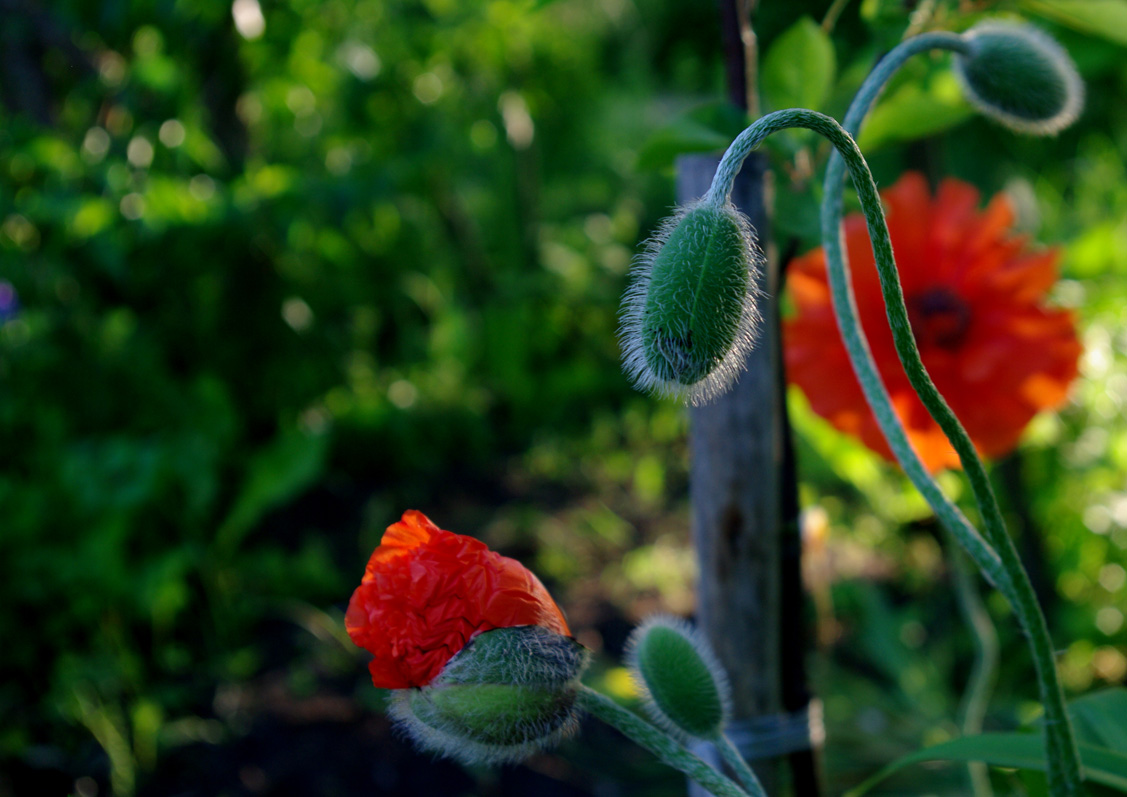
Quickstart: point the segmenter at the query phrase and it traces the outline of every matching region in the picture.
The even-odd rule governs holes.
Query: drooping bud
[[[668,730],[692,737],[711,740],[720,735],[730,713],[730,690],[726,674],[704,637],[682,620],[660,615],[649,619],[635,629],[628,641],[626,655],[628,665],[645,694],[647,709],[653,719]]]
[[[753,278],[762,261],[749,221],[728,202],[721,206],[699,201],[674,214],[646,244],[636,262],[632,284],[623,298],[620,333],[624,370],[638,388],[700,404],[724,392],[736,378],[755,339],[759,318],[756,306],[757,289]]]
[[[576,698],[580,678],[588,662],[589,652],[573,639],[538,625],[494,629],[477,635],[446,664],[439,676],[424,687],[394,690],[388,712],[418,745],[469,764],[515,762],[557,742],[578,728]]]
[[[970,102],[984,114],[1017,131],[1038,135],[1055,134],[1075,121],[1083,105],[1084,87],[1075,65],[1068,54],[1054,39],[1031,25],[995,22],[980,23],[962,35],[971,52],[957,54],[954,61],[955,71]]]

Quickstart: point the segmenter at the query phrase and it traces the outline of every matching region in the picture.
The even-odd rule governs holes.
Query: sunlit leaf
[[[833,84],[836,68],[836,60],[832,40],[811,17],[802,17],[775,40],[764,58],[761,75],[764,98],[769,109],[802,108],[819,109]]]
[[[1120,753],[1127,754],[1127,688],[1115,687],[1092,693],[1072,701],[1069,705],[1069,712],[1072,717],[1079,738]]]
[[[881,100],[866,121],[858,138],[858,143],[862,150],[868,152],[894,142],[913,140],[945,131],[961,123],[974,113],[965,101],[953,75],[943,71],[926,82],[905,83]]]
[[[1043,16],[1070,28],[1127,46],[1127,0],[1020,0],[1017,6],[1028,13]]]

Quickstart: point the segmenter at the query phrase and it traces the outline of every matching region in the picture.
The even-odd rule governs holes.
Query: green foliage
[[[1120,0],[1020,0],[1017,6],[1027,13],[1044,17],[1089,35],[1100,37],[1121,45],[1127,45],[1127,5]]]
[[[761,80],[766,110],[779,110],[789,108],[821,109],[835,79],[836,62],[833,44],[826,32],[809,17],[802,17],[775,40],[764,56]]]
[[[1124,734],[1123,710],[1127,705],[1127,689],[1115,688],[1081,698],[1070,705],[1069,710],[1078,731],[1080,752],[1087,783],[1105,786],[1119,793],[1127,793],[1127,738]],[[911,753],[890,764],[860,786],[847,792],[852,797],[859,797],[892,775],[911,765],[931,761],[963,762],[980,761],[995,766],[1044,772],[1047,767],[1043,741],[1039,733],[991,733],[958,738]]]
[[[22,84],[4,77],[0,115],[0,287],[10,284],[18,305],[0,304],[0,706],[0,779],[45,750],[71,770],[112,781],[115,795],[142,790],[181,745],[233,742],[247,729],[223,698],[287,667],[302,684],[363,678],[363,666],[341,642],[341,610],[379,533],[406,506],[448,508],[522,556],[581,606],[607,605],[632,618],[659,604],[681,614],[693,611],[684,412],[634,394],[619,372],[615,311],[635,248],[674,202],[667,168],[679,152],[722,149],[744,121],[722,98],[724,80],[712,6],[667,0],[641,5],[583,0],[261,2],[266,28],[253,38],[234,27],[230,4],[58,0],[4,17],[2,63],[29,67]],[[1045,566],[1043,580],[1066,685],[1076,693],[1124,678],[1123,591],[1127,552],[1127,356],[1127,253],[1123,39],[1118,0],[1023,0],[1014,7],[1063,28],[1090,89],[1082,123],[1055,141],[1023,141],[970,117],[943,62],[923,63],[883,97],[862,139],[885,185],[908,166],[971,179],[987,193],[1013,188],[1027,230],[1064,248],[1058,299],[1077,308],[1088,354],[1070,406],[1030,429],[1007,505]],[[951,737],[969,642],[954,623],[925,507],[893,470],[813,417],[794,399],[804,505],[824,512],[837,569],[825,592],[839,628],[818,675],[830,722],[831,777],[848,786],[913,747]],[[904,2],[853,2],[827,37],[816,22],[827,3],[759,4],[765,99],[838,113],[877,56],[913,24]],[[815,187],[825,151],[797,135],[770,149],[778,200],[772,236],[778,253],[805,250],[817,237]],[[1016,728],[1030,678],[1024,657],[1006,654],[991,727]],[[601,774],[617,766],[656,793],[680,793],[684,784],[627,755],[611,763],[602,747],[576,755]],[[1112,746],[1115,731],[1085,702],[1076,719],[1088,742]],[[962,30],[978,18],[941,1],[929,24]],[[1003,606],[992,603],[1005,651],[1019,650]]]
[[[1127,724],[1124,720],[1127,715],[1127,688],[1117,687],[1094,692],[1072,701],[1069,707],[1069,711],[1077,730],[1078,739],[1127,755]]]
[[[947,68],[929,75],[915,74],[914,80],[898,81],[899,85],[891,88],[869,117],[858,140],[859,145],[867,152],[894,143],[914,140],[946,131],[965,121],[973,115],[973,111],[965,99],[953,74]]]
[[[722,152],[749,123],[746,113],[727,103],[715,103],[700,107],[675,118],[669,123],[658,128],[645,140],[638,153],[637,168],[642,170],[671,167],[679,154],[699,152]]]
[[[231,5],[54,2],[38,21],[16,14],[5,22],[5,62],[26,65],[34,78],[0,110],[0,281],[13,288],[19,309],[0,311],[0,597],[6,604],[0,635],[20,641],[0,656],[0,705],[15,730],[0,737],[0,772],[34,745],[50,744],[74,757],[95,738],[111,759],[116,793],[130,794],[180,737],[172,731],[210,705],[221,684],[255,678],[272,666],[276,617],[293,602],[325,606],[345,602],[363,563],[355,531],[368,496],[394,507],[435,494],[451,473],[487,468],[524,447],[535,428],[586,429],[582,405],[614,403],[630,391],[617,372],[613,309],[643,220],[639,186],[616,178],[642,126],[607,127],[598,47],[626,30],[596,3],[545,6],[514,3],[266,3],[262,35],[233,28]]]

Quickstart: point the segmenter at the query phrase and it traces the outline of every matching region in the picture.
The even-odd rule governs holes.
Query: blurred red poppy
[[[563,615],[538,578],[518,562],[490,550],[479,540],[440,529],[421,512],[408,510],[399,522],[389,526],[367,565],[361,584],[353,593],[344,622],[352,642],[374,654],[369,667],[375,687],[395,689],[424,686],[434,679],[448,662],[476,634],[498,628],[537,625],[567,636],[571,634]]]
[[[1034,414],[1064,403],[1082,351],[1071,312],[1046,308],[1042,300],[1054,282],[1058,250],[1027,251],[1025,238],[1010,234],[1015,212],[1003,194],[994,197],[983,212],[977,209],[979,193],[973,186],[955,179],[944,179],[933,199],[923,176],[909,172],[882,194],[912,328],[927,370],[982,455],[998,457],[1011,451]],[[787,282],[797,313],[784,324],[785,360],[789,380],[803,389],[814,411],[840,430],[861,439],[869,448],[891,459],[891,454],[852,372],[833,314],[822,248],[795,259],[788,267]],[[863,217],[857,213],[845,219],[845,238],[861,322],[878,368],[913,447],[930,471],[959,466],[958,457],[909,385],[894,349]]]

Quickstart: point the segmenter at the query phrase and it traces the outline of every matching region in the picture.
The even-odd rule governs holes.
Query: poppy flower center
[[[951,290],[940,287],[930,289],[910,297],[906,301],[911,328],[919,346],[934,346],[945,349],[954,349],[961,343],[971,319],[971,311],[967,303]]]

